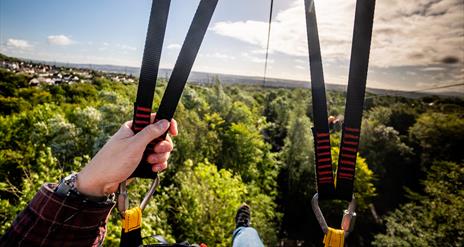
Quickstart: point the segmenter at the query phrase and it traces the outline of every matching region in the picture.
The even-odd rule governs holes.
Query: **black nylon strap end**
[[[139,229],[135,229],[126,233],[125,233],[123,229],[121,235],[120,247],[137,247],[143,245],[141,233],[141,228],[137,228]]]

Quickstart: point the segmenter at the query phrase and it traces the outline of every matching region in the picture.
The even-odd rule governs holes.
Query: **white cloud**
[[[7,39],[6,44],[6,46],[9,48],[25,50],[23,49],[29,49],[33,47],[29,42],[25,40],[15,39],[9,38],[11,39]]]
[[[241,55],[245,61],[248,61],[253,63],[257,63],[264,64],[265,62],[265,57],[263,56],[258,57],[250,54],[246,52],[242,52]],[[275,62],[275,60],[273,59],[268,59],[268,64],[271,64]]]
[[[276,51],[285,54],[293,56],[307,56],[307,48],[304,9],[303,1],[297,0],[292,3],[290,7],[277,13],[273,21],[269,49],[271,53]],[[220,35],[234,38],[250,44],[258,46],[262,50],[266,48],[267,40],[267,33],[268,23],[260,21],[246,20],[247,21],[229,22],[218,22],[214,24],[212,30]],[[346,38],[341,34],[333,35],[333,30],[327,30],[325,33],[331,36],[330,38],[338,41],[341,39],[349,40],[352,36],[348,33]],[[345,18],[334,18],[338,21],[337,26],[346,19]],[[346,11],[341,11],[332,8],[333,13],[339,11],[342,17]],[[320,25],[327,27],[331,27],[331,25]],[[338,48],[336,53],[339,53]],[[341,5],[347,5],[342,3]]]
[[[226,54],[218,52],[214,52],[216,53],[210,53],[212,54],[209,53],[205,55],[207,57],[216,58],[224,60],[235,60],[236,58],[237,57]]]
[[[464,11],[464,0],[413,0],[409,1],[391,0],[377,1],[370,64],[381,67],[404,66],[425,66],[443,63],[463,63],[464,57]],[[325,62],[341,62],[347,65],[349,61],[355,8],[355,0],[316,0],[316,7],[322,55]],[[307,55],[307,43],[303,0],[295,0],[289,7],[277,13],[272,24],[270,50],[292,56],[302,57]],[[266,45],[268,23],[264,21],[245,20],[236,22],[224,21],[218,22],[213,25],[212,30],[219,35],[233,38],[255,46],[259,49],[265,49]]]
[[[47,41],[49,44],[56,45],[64,46],[72,44],[74,41],[69,37],[65,35],[51,35],[47,37]]]
[[[172,43],[174,44],[170,44],[166,47],[169,49],[173,49],[176,50],[181,48],[181,45],[176,43]]]
[[[130,51],[135,51],[136,49],[137,48],[132,46],[121,44],[116,44],[115,48],[116,47],[118,49]]]

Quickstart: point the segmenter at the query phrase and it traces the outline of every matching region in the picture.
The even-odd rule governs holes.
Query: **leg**
[[[233,247],[264,247],[264,246],[260,238],[258,232],[254,228],[250,227],[251,213],[250,207],[244,203],[238,210],[235,219],[236,224],[236,228],[233,233]]]
[[[235,230],[233,234],[233,247],[264,247],[264,246],[259,236],[257,231],[254,228],[250,227],[240,227],[236,229]]]

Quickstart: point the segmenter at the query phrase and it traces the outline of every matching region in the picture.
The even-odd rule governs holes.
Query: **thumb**
[[[153,124],[150,124],[147,126],[133,137],[133,141],[139,144],[144,146],[148,145],[151,141],[161,136],[168,130],[169,126],[169,122],[166,120],[161,120]]]

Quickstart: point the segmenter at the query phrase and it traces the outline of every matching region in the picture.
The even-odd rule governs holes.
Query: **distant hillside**
[[[263,77],[236,75],[208,73],[192,71],[188,79],[190,83],[207,84],[214,83],[217,78],[224,84],[255,85],[270,87],[291,88],[310,88],[310,82],[306,81],[272,78],[267,78],[265,85],[263,82]],[[450,91],[441,93],[437,92],[417,92],[392,90],[373,88],[367,88],[366,91],[373,94],[380,95],[398,96],[410,98],[419,98],[433,95],[445,97],[464,97],[464,92],[450,92]],[[76,64],[52,63],[57,65],[98,70],[101,71],[130,74],[135,76],[139,76],[141,68],[135,67],[108,65],[94,65]],[[326,83],[327,90],[330,90],[342,92],[346,92],[346,86],[344,85],[330,83]],[[161,78],[169,78],[172,71],[171,69],[160,69],[158,76]]]
[[[188,79],[190,83],[207,84],[214,83],[217,78],[224,84],[255,85],[269,87],[292,88],[310,88],[310,83],[306,81],[272,78],[267,78],[264,85],[262,77],[237,75],[208,73],[192,71]],[[29,61],[59,66],[86,69],[90,69],[100,71],[118,73],[130,74],[135,76],[139,76],[141,68],[137,67],[110,65],[82,64],[42,61],[37,61],[31,60]],[[373,94],[380,95],[398,96],[412,98],[417,98],[434,95],[444,97],[464,97],[464,92],[457,91],[437,92],[419,92],[392,90],[373,88],[367,88],[366,91]],[[327,90],[339,91],[343,92],[346,91],[346,86],[338,84],[326,83]],[[160,69],[158,76],[160,78],[169,78],[172,71],[171,69]],[[0,54],[0,60],[19,61],[21,60]]]

